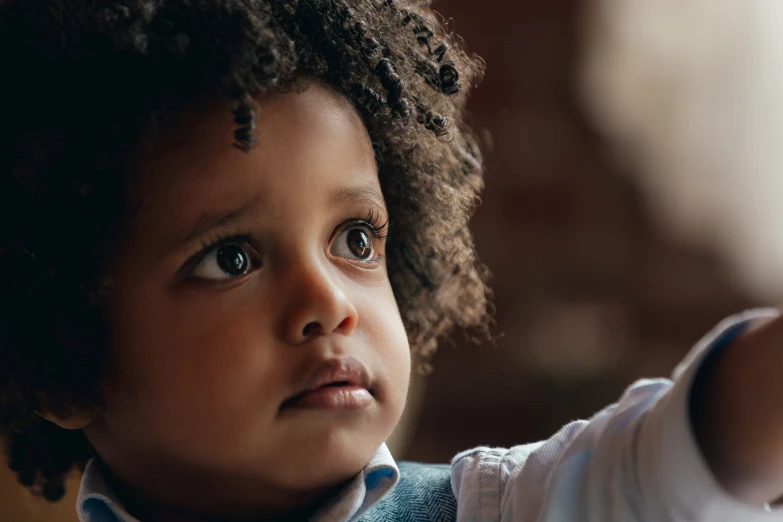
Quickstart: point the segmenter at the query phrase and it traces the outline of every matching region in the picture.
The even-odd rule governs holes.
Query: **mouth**
[[[366,408],[375,400],[370,388],[370,381],[368,373],[363,364],[356,359],[350,358],[330,359],[318,366],[305,386],[298,392],[284,401],[280,407],[280,411],[297,409],[312,410],[358,410]]]

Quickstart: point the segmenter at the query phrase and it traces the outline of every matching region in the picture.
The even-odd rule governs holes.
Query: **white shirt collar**
[[[383,444],[375,453],[363,470],[342,489],[328,504],[321,508],[312,521],[318,522],[341,522],[357,519],[385,496],[399,482],[399,470],[387,446]],[[85,468],[77,500],[77,514],[81,522],[141,522],[128,513],[109,486],[98,462],[91,460]]]

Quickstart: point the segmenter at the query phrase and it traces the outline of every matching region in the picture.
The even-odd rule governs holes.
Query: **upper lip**
[[[316,367],[303,387],[292,396],[285,400],[281,407],[281,409],[293,402],[301,396],[324,386],[341,383],[347,386],[349,385],[358,386],[366,389],[372,393],[369,389],[370,385],[370,379],[369,374],[365,366],[359,360],[351,357],[329,359],[324,361]]]

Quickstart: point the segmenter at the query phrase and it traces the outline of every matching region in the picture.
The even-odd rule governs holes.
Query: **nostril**
[[[320,328],[320,324],[317,322],[310,322],[304,327],[303,331],[303,335],[307,337],[317,333],[318,332]]]
[[[346,317],[340,324],[338,327],[339,330],[344,330],[350,328],[354,322],[353,318],[351,317]]]

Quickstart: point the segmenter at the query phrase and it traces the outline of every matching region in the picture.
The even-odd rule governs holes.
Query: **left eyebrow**
[[[360,204],[369,204],[381,208],[385,208],[385,204],[383,196],[377,186],[368,182],[367,184],[353,187],[344,187],[337,190],[334,194],[332,200],[337,204],[345,203],[357,205]]]

